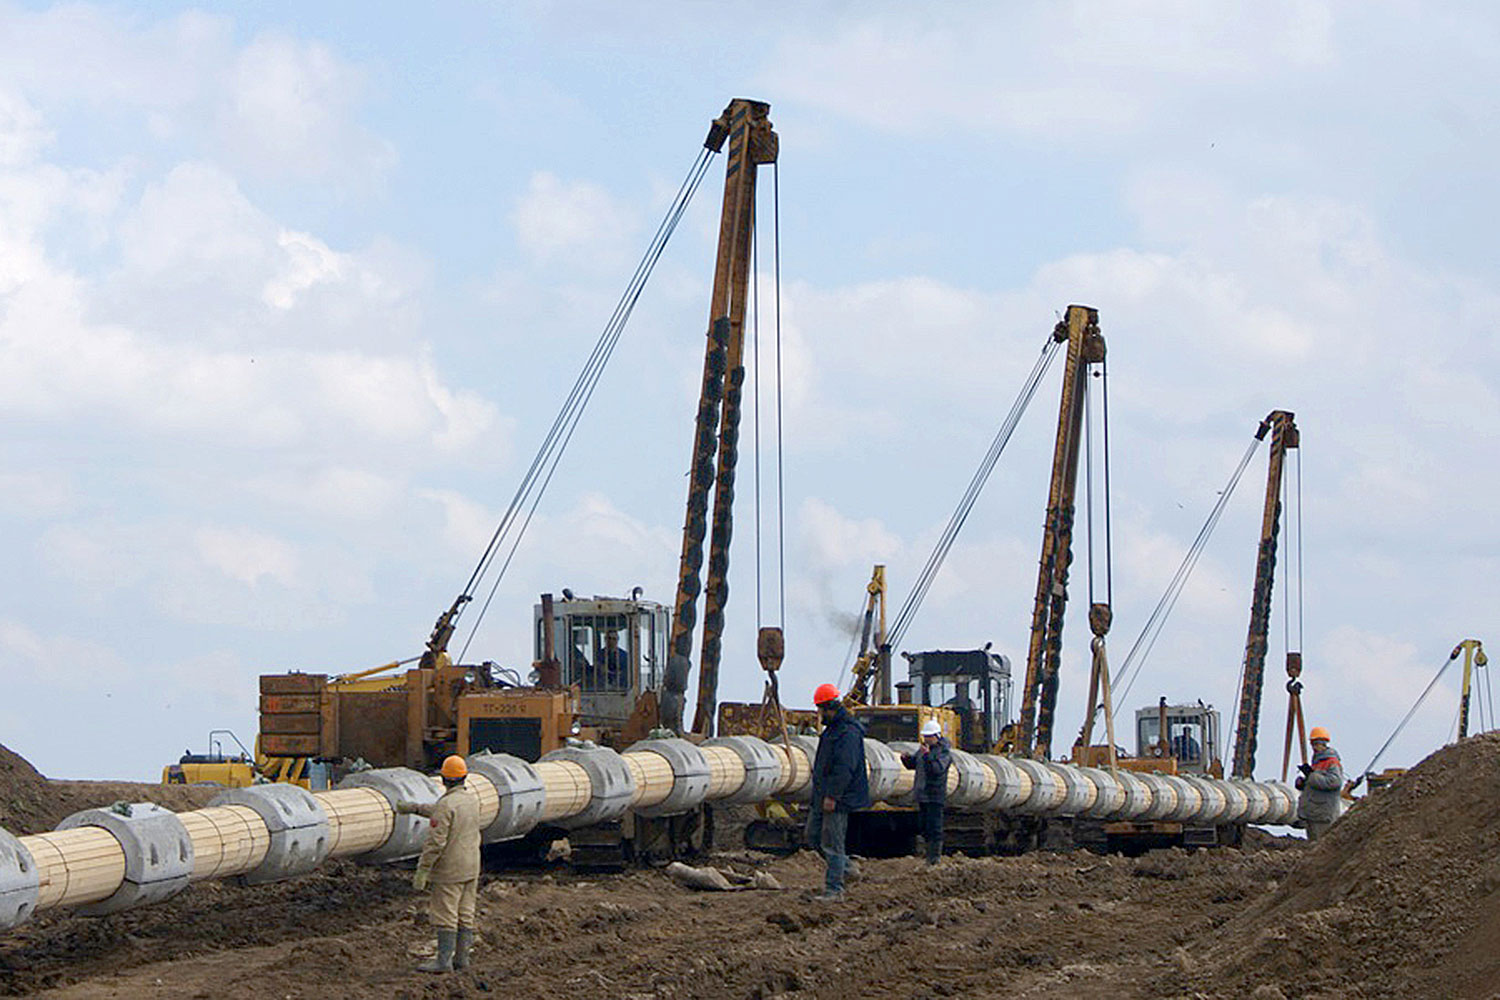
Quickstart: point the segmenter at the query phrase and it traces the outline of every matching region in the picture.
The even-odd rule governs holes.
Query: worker
[[[914,752],[901,754],[901,760],[905,766],[914,770],[913,794],[918,807],[920,831],[925,844],[927,865],[936,865],[941,857],[944,808],[947,786],[947,777],[951,761],[948,743],[942,735],[939,723],[934,719],[927,719],[922,725],[920,731],[921,744]]]
[[[481,840],[478,800],[464,785],[468,771],[464,758],[453,754],[444,760],[440,770],[445,792],[433,805],[399,802],[396,807],[397,814],[419,814],[430,818],[431,826],[413,878],[414,889],[429,891],[428,917],[435,930],[437,949],[435,957],[417,966],[418,971],[438,973],[466,969],[474,934]]]
[[[816,898],[823,901],[838,901],[843,898],[845,873],[847,869],[846,841],[850,811],[869,807],[871,803],[865,757],[864,728],[843,705],[837,687],[824,682],[814,691],[814,699],[823,727],[819,737],[811,778],[811,807],[807,830],[807,840],[820,851],[826,862],[825,890]]]
[[[1342,792],[1344,777],[1339,756],[1330,744],[1330,735],[1326,727],[1314,726],[1309,735],[1314,754],[1311,763],[1300,764],[1295,786],[1300,792],[1297,814],[1305,828],[1310,842],[1320,839],[1342,812]]]
[[[1195,763],[1200,760],[1201,748],[1189,727],[1183,726],[1172,739],[1173,754],[1179,761],[1187,763]]]
[[[618,632],[612,629],[605,632],[605,645],[597,658],[600,680],[607,689],[623,690],[628,687],[629,670],[628,655],[625,650],[619,648]]]

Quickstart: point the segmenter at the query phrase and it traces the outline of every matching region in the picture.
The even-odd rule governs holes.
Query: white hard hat
[[[922,723],[920,730],[921,737],[941,735],[941,728],[937,720],[933,719],[928,719]]]

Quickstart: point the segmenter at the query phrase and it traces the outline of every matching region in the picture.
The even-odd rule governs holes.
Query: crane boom
[[[1019,753],[1049,755],[1061,654],[1062,636],[1076,503],[1076,487],[1086,411],[1086,384],[1090,367],[1105,360],[1105,342],[1098,326],[1098,310],[1072,304],[1054,330],[1053,339],[1067,344],[1060,408],[1028,652],[1027,667],[1019,725]]]
[[[724,194],[701,390],[695,428],[677,589],[661,706],[661,724],[681,732],[699,592],[704,592],[704,624],[694,731],[706,733],[711,728],[714,713],[727,588],[728,562],[744,370],[744,324],[751,260],[757,167],[777,159],[778,139],[769,119],[769,103],[735,98],[712,124],[704,147],[718,151],[728,142]],[[706,581],[702,577],[704,540],[709,537],[709,561]],[[713,525],[709,533],[709,491],[713,491]]]
[[[1254,768],[1269,630],[1273,587],[1282,510],[1281,496],[1287,450],[1299,448],[1299,434],[1292,411],[1274,410],[1261,422],[1256,437],[1263,440],[1268,431],[1271,435],[1267,482],[1245,654],[1232,768],[1232,777],[1250,778]],[[1296,668],[1300,674],[1300,655]]]

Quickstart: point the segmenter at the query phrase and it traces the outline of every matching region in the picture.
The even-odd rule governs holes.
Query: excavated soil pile
[[[26,835],[51,831],[66,817],[80,810],[107,806],[114,802],[153,802],[176,811],[203,808],[222,788],[204,785],[168,785],[129,782],[61,781],[47,779],[20,755],[0,744],[0,827],[15,835]]]
[[[53,795],[47,781],[27,760],[0,744],[0,827],[16,834],[29,834],[52,828],[47,822]]]
[[[1500,733],[1491,733],[1439,750],[1388,788],[1360,801],[1314,846],[1281,886],[1227,925],[1203,950],[1203,970],[1194,984],[1208,996],[1284,995],[1309,998],[1440,997],[1467,1000],[1500,999]]]

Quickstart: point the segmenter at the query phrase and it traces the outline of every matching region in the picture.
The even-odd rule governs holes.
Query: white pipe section
[[[441,789],[436,780],[399,767],[359,773],[338,790],[310,793],[290,785],[264,785],[227,792],[207,808],[177,815],[148,804],[78,813],[52,833],[17,838],[0,829],[0,930],[18,925],[37,911],[72,905],[99,914],[167,898],[191,881],[232,876],[251,883],[293,877],[334,856],[379,863],[417,854],[425,837],[426,823],[394,813],[394,804],[405,797],[433,801]],[[471,782],[487,840],[521,837],[539,823],[569,827],[589,816],[613,818],[627,807],[665,816],[705,801],[808,800],[814,740],[798,737],[787,747],[749,737],[729,737],[695,747],[680,740],[648,741],[619,754],[608,748],[579,747],[532,765],[502,754],[471,757]],[[967,812],[999,812],[1018,817],[1074,817],[1209,825],[1237,822],[1282,825],[1295,820],[1295,796],[1281,783],[1076,768],[1070,764],[956,752],[948,781],[949,807]],[[867,764],[874,798],[892,803],[911,798],[911,775],[890,747],[866,740]]]

